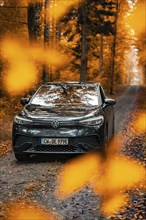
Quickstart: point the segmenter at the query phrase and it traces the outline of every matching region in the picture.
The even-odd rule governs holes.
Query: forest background
[[[144,72],[146,67],[145,56],[146,37],[145,32],[145,5],[144,0],[88,0],[84,1],[80,0],[71,1],[53,0],[0,0],[0,39],[1,43],[0,64],[0,81],[1,85],[0,92],[0,123],[4,122],[6,118],[11,117],[21,108],[19,101],[21,97],[34,91],[40,84],[52,81],[89,81],[100,82],[108,94],[117,94],[120,89],[128,85],[141,85],[146,83],[146,76]],[[5,133],[4,138],[8,138]]]

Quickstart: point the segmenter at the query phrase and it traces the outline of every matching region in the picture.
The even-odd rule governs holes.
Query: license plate
[[[44,145],[68,145],[69,142],[67,138],[42,138],[41,140],[41,144]]]

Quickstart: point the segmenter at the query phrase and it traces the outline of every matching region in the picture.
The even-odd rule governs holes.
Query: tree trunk
[[[100,57],[99,70],[98,69],[99,75],[102,71],[103,63],[103,33],[101,33],[100,38]]]
[[[110,83],[110,93],[112,96],[114,89],[114,83],[115,67],[115,59],[116,51],[117,35],[117,24],[118,20],[119,4],[119,0],[116,0],[116,8],[115,23],[115,31],[113,43],[112,50],[112,55],[111,68]]]
[[[44,51],[49,40],[49,28],[47,24],[46,17],[46,9],[48,2],[48,0],[43,1],[39,0],[41,1],[34,3],[29,2],[28,5],[28,29],[29,37],[30,41],[36,42],[39,41],[39,45],[41,40],[43,43],[44,49]],[[47,83],[48,81],[48,72],[47,68],[44,63],[42,69],[42,79],[43,83]]]
[[[28,5],[28,9],[27,13],[28,19],[28,29],[29,37],[30,41],[34,41],[36,42],[41,36],[41,18],[42,6],[41,2],[34,3],[36,4],[30,2]]]
[[[49,0],[45,0],[44,17],[44,46],[45,48],[47,44],[51,50],[56,50],[58,39],[58,25],[56,21],[55,16],[50,23],[47,19],[46,9],[49,5],[49,7],[51,6],[55,7],[55,0],[54,2]],[[43,73],[43,80],[45,83],[49,81],[53,81],[55,79],[59,77],[59,70],[57,73],[56,67],[51,65],[50,65],[48,69],[47,69],[44,64]]]
[[[86,81],[87,73],[87,38],[86,25],[86,21],[87,7],[85,3],[81,8],[81,12],[80,10],[81,16],[80,14],[81,18],[81,66],[80,81],[84,81],[82,82]]]
[[[44,51],[45,53],[46,47],[49,43],[49,26],[47,22],[46,11],[47,8],[49,3],[49,0],[44,0],[43,3],[43,9],[42,11],[43,15],[43,19],[42,24],[43,22],[43,29],[42,27],[43,31],[42,30],[43,39]],[[45,64],[43,64],[42,77],[42,79],[43,83],[47,83],[48,81],[52,81],[51,77],[52,75],[50,69],[49,71]]]
[[[44,13],[43,11],[44,15],[43,14],[44,18],[44,22],[43,20],[44,30],[44,34],[43,32],[44,36],[44,45],[48,44],[50,39],[50,33],[49,29],[50,29],[49,25],[47,21],[47,17],[46,10],[49,4],[49,0],[44,0],[44,4],[43,2],[44,6]]]

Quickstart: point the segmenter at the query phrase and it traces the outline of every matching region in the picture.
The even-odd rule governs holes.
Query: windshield
[[[40,88],[40,89],[34,97],[32,98],[31,103],[32,105],[36,105],[48,107],[53,107],[58,106],[58,105],[63,107],[70,106],[70,107],[75,106],[77,107],[86,106],[92,107],[97,106],[99,105],[98,98],[98,87],[94,85],[84,84],[63,84],[59,83],[61,84],[56,84],[44,86]]]

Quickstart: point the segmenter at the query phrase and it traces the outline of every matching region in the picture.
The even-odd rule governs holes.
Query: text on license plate
[[[67,138],[42,138],[41,140],[41,144],[44,145],[68,145],[69,142]]]

